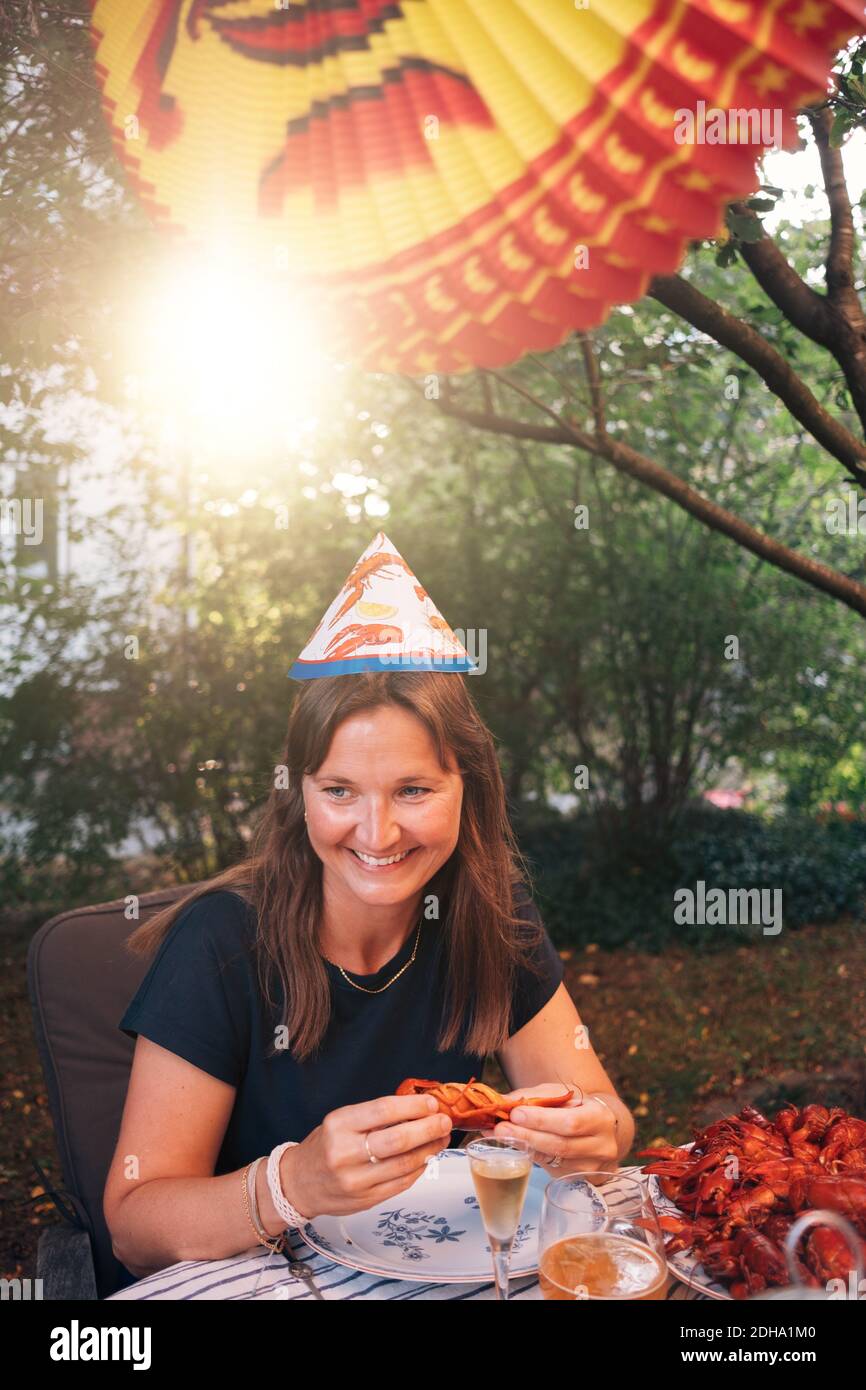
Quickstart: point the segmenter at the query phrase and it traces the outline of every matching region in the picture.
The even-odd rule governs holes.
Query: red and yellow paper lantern
[[[574,0],[305,0],[112,0],[95,0],[92,17],[97,69],[119,156],[139,197],[160,226],[204,244],[225,243],[317,293],[339,331],[344,351],[366,369],[421,374],[502,365],[603,322],[612,305],[639,299],[652,275],[676,270],[689,240],[718,234],[726,201],[755,190],[756,143],[678,142],[675,131],[682,110],[779,112],[782,148],[797,140],[793,111],[821,97],[837,51],[865,26],[861,0],[590,0],[585,9]]]

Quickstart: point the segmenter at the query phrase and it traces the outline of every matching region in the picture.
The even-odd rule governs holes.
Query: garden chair
[[[124,914],[125,900],[74,909],[53,917],[36,932],[28,949],[27,976],[34,1025],[62,1170],[62,1188],[55,1190],[45,1184],[63,1220],[43,1230],[38,1243],[36,1277],[42,1280],[43,1298],[55,1300],[101,1300],[131,1281],[114,1254],[102,1208],[103,1189],[118,1136],[135,1044],[117,1025],[151,962],[126,952],[124,942],[139,923],[190,890],[192,885],[159,890],[139,897],[139,919],[130,921]]]

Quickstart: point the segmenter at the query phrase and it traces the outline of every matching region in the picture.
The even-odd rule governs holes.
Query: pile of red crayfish
[[[733,1298],[745,1298],[770,1286],[790,1284],[782,1243],[797,1214],[806,1209],[832,1210],[847,1218],[862,1238],[866,1233],[866,1123],[841,1109],[812,1104],[801,1109],[789,1104],[770,1120],[751,1105],[696,1132],[693,1148],[663,1146],[640,1150],[638,1157],[652,1159],[644,1171],[657,1175],[662,1192],[676,1204],[683,1216],[660,1215],[668,1255],[691,1249],[709,1275],[728,1286]],[[796,1254],[800,1281],[815,1288],[832,1279],[847,1279],[855,1260],[841,1235],[830,1227],[815,1227]],[[861,1256],[866,1266],[866,1241],[861,1241]]]

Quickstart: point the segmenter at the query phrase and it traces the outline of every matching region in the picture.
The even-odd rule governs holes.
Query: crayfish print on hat
[[[411,569],[383,531],[377,534],[358,560],[287,675],[298,680],[374,671],[423,670],[447,673],[467,673],[477,667]]]
[[[678,138],[679,113],[777,113],[781,148],[797,148],[796,110],[824,99],[835,54],[865,26],[863,0],[372,0],[95,0],[92,21],[96,73],[117,154],[136,196],[159,227],[199,248],[232,237],[242,244],[242,264],[267,267],[268,281],[313,293],[322,334],[362,370],[419,375],[499,367],[604,322],[613,306],[640,299],[652,276],[676,271],[691,241],[719,236],[727,202],[757,191],[765,137],[739,133],[721,142]]]

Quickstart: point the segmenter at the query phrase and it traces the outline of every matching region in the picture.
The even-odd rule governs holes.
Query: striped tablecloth
[[[318,1301],[305,1279],[291,1275],[286,1258],[256,1246],[244,1252],[218,1261],[183,1261],[142,1279],[109,1297],[114,1300],[245,1300]],[[307,1245],[299,1231],[291,1233],[290,1258],[305,1262],[324,1300],[419,1300],[456,1301],[496,1299],[492,1280],[475,1284],[444,1284],[384,1278],[335,1263]],[[524,1275],[510,1280],[510,1299],[517,1301],[542,1300],[537,1275]],[[667,1299],[700,1300],[706,1297],[671,1277],[666,1294]],[[640,1172],[639,1168],[623,1168],[623,1174]]]

